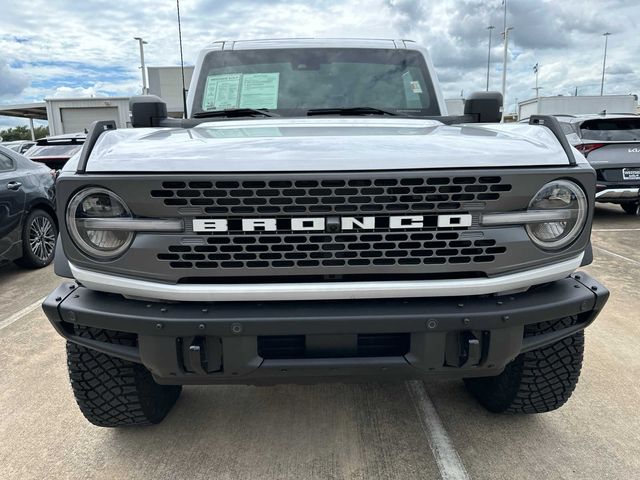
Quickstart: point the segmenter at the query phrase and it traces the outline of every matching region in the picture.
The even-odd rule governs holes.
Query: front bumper
[[[636,186],[621,186],[617,187],[613,186],[607,186],[596,193],[596,202],[612,202],[616,203],[632,201],[638,201],[640,198],[640,187]]]
[[[63,284],[48,296],[43,305],[45,313],[58,332],[69,341],[118,357],[144,364],[161,384],[248,384],[333,381],[360,379],[408,379],[434,375],[464,377],[496,375],[520,353],[552,343],[583,329],[594,320],[606,302],[609,292],[589,275],[580,273],[515,295],[389,299],[252,302],[212,302],[152,303],[124,298],[119,295],[96,292],[72,283]],[[86,327],[134,333],[138,339],[136,347],[98,341],[80,334]],[[527,324],[558,320],[573,317],[566,329],[528,337],[524,333]]]

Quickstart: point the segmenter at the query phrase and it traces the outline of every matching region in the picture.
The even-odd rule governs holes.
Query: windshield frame
[[[191,87],[195,90],[190,98],[190,117],[194,119],[196,114],[218,110],[205,110],[202,105],[204,92],[209,71],[213,68],[236,64],[241,64],[242,57],[255,56],[257,52],[265,57],[269,54],[293,57],[307,52],[320,53],[327,55],[334,53],[347,56],[352,55],[363,61],[367,55],[373,56],[388,55],[406,56],[409,64],[419,69],[424,83],[424,94],[431,100],[427,108],[391,108],[391,110],[399,116],[409,116],[418,118],[440,116],[442,115],[440,100],[428,65],[421,51],[414,49],[403,49],[344,47],[317,47],[276,48],[247,50],[217,50],[208,52],[202,59],[196,82]],[[282,118],[306,118],[309,110],[321,108],[339,108],[368,107],[390,109],[379,105],[354,105],[350,107],[345,107],[326,105],[319,105],[308,108],[280,108],[265,110],[275,113]]]

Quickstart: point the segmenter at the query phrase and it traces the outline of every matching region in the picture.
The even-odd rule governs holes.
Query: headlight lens
[[[557,249],[567,246],[579,236],[587,218],[588,202],[582,189],[575,183],[565,180],[557,180],[547,184],[540,189],[529,204],[529,211],[545,211],[562,210],[567,213],[567,218],[559,220],[527,224],[526,229],[533,242],[545,249]]]
[[[134,233],[130,231],[93,230],[86,228],[85,221],[91,219],[131,218],[132,214],[122,199],[113,193],[103,188],[94,187],[79,192],[72,198],[67,209],[66,216],[67,227],[72,239],[79,249],[91,257],[104,260],[114,258],[121,254],[128,249],[134,237]]]

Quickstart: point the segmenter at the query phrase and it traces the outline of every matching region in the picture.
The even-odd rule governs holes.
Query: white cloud
[[[192,65],[200,48],[214,40],[280,37],[361,37],[412,38],[430,48],[446,97],[484,89],[486,80],[487,25],[495,25],[490,73],[492,89],[499,89],[501,81],[501,46],[502,12],[499,0],[450,0],[437,2],[421,0],[239,0],[234,1],[182,0],[181,6],[185,61]],[[138,45],[133,36],[141,36],[149,42],[145,50],[147,63],[154,66],[179,64],[175,2],[144,0],[133,2],[112,2],[106,10],[103,1],[31,0],[27,2],[4,2],[0,26],[0,50],[7,61],[0,64],[0,101],[7,103],[30,101],[52,96],[89,95],[130,95],[140,91]],[[541,64],[540,83],[544,95],[568,94],[578,87],[582,94],[599,93],[603,43],[602,31],[611,31],[605,93],[640,92],[640,76],[634,66],[637,62],[636,30],[632,21],[620,20],[640,18],[640,3],[635,0],[509,0],[508,22],[513,28],[509,52],[507,104],[533,96],[534,76],[531,67],[537,62]],[[4,94],[3,85],[13,85]]]
[[[29,78],[25,73],[15,69],[10,68],[4,59],[0,57],[0,98],[20,95],[29,84],[30,83]]]
[[[99,96],[99,95],[94,87],[83,88],[81,87],[57,87],[52,96],[54,98],[61,98],[94,97]]]

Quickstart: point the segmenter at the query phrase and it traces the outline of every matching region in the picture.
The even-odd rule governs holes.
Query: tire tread
[[[97,426],[110,427],[138,425],[149,425],[158,423],[165,417],[180,395],[181,386],[173,386],[157,385],[150,372],[142,365],[108,355],[67,341],[67,361],[72,389],[78,406],[87,420]],[[131,346],[136,346],[136,336],[131,334],[86,327],[76,327],[76,334],[93,340]]]
[[[469,391],[489,410],[496,413],[529,414],[549,412],[559,408],[566,403],[571,396],[578,382],[582,366],[584,350],[584,332],[581,331],[547,346],[521,354],[508,364],[502,374],[496,377],[466,379],[465,383]],[[576,317],[568,317],[561,320],[525,326],[525,337],[538,335],[566,328],[575,323]]]

